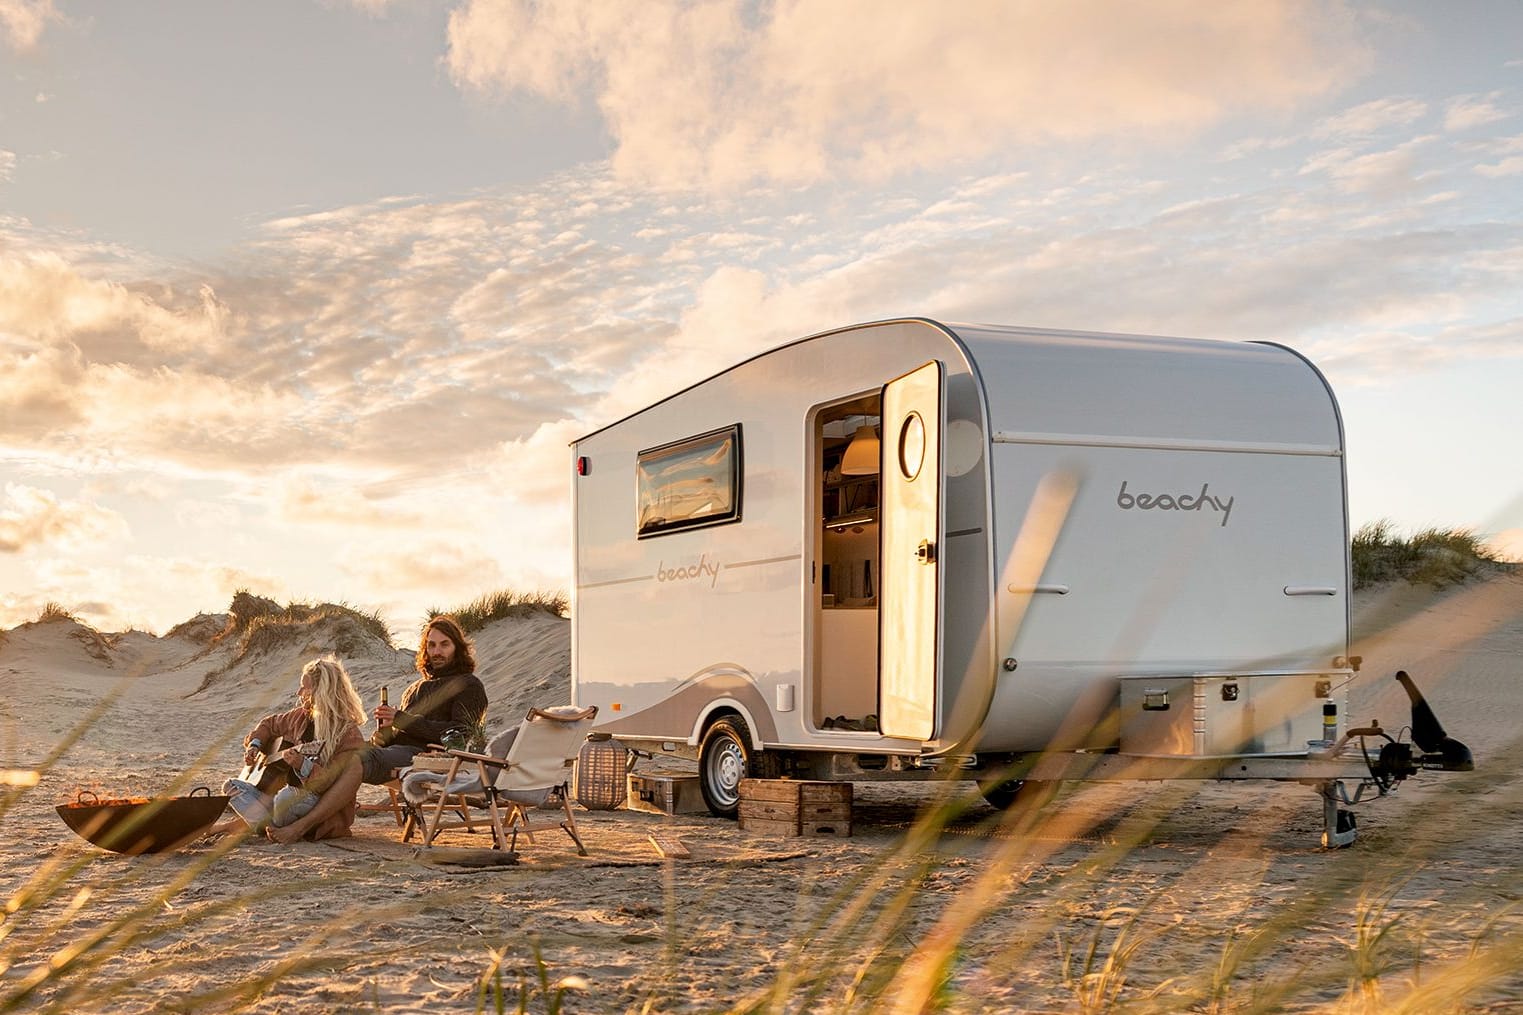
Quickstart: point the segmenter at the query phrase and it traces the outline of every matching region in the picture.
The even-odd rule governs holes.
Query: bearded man
[[[410,765],[414,756],[434,743],[478,752],[483,747],[483,732],[488,703],[485,689],[475,674],[473,649],[456,619],[442,615],[432,618],[424,629],[415,664],[420,677],[403,692],[399,708],[380,704],[373,712],[378,727],[371,738],[372,747],[362,752],[365,783],[380,784],[391,780],[394,770]]]

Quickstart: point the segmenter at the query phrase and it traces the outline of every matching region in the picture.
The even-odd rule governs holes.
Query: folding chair
[[[357,814],[386,813],[392,814],[398,827],[405,829],[407,816],[401,796],[401,781],[398,776],[380,785],[388,793],[388,800],[357,804]]]
[[[393,780],[384,784],[396,803],[402,843],[411,842],[415,832],[425,832],[429,822],[423,810],[437,802],[434,793],[448,786],[442,797],[459,819],[447,824],[440,823],[440,815],[434,815],[436,830],[462,827],[471,833],[476,831],[479,822],[471,820],[469,806],[485,808],[486,801],[479,784],[479,776],[468,766],[461,770],[459,759],[451,758],[444,769],[437,767],[438,758],[430,757],[427,764],[416,760],[414,765],[393,770]],[[441,745],[430,745],[431,753],[438,754],[448,750]],[[406,784],[411,778],[413,787],[412,796],[407,795]]]
[[[582,856],[588,855],[577,830],[571,806],[571,779],[576,758],[597,714],[596,705],[581,709],[569,705],[530,710],[521,724],[494,737],[484,754],[447,750],[453,760],[447,773],[413,772],[403,779],[403,796],[421,811],[433,805],[425,824],[423,845],[430,845],[441,829],[470,824],[469,808],[485,805],[490,812],[495,848],[515,851],[518,832],[523,831],[533,843],[533,833],[559,827],[568,833]],[[527,809],[552,805],[557,801],[564,816],[561,820],[531,822]],[[441,824],[446,807],[460,808],[465,822]]]

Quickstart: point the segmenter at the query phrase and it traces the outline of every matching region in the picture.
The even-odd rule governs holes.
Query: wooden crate
[[[739,823],[741,830],[756,834],[785,837],[800,836],[851,836],[852,785],[848,783],[778,779],[774,780],[746,779],[740,783]]]

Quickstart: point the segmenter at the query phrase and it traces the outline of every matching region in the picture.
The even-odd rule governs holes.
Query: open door
[[[920,740],[932,739],[935,728],[940,590],[938,561],[941,536],[941,477],[940,460],[944,369],[934,360],[884,386],[881,417],[880,468],[881,539],[879,604],[880,683],[879,724],[884,735]]]

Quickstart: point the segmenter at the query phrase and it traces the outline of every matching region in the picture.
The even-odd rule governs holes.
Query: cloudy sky
[[[1324,0],[960,0],[955,4],[866,0],[556,0],[263,0],[253,3],[0,0],[0,628],[32,618],[51,599],[103,629],[165,629],[248,588],[281,600],[346,600],[412,631],[428,606],[449,607],[503,586],[558,589],[568,585],[568,440],[754,352],[829,327],[896,316],[1286,342],[1317,360],[1339,393],[1347,428],[1352,521],[1472,527],[1523,552],[1523,474],[1513,465],[1523,413],[1523,6],[1509,0],[1347,3]]]

